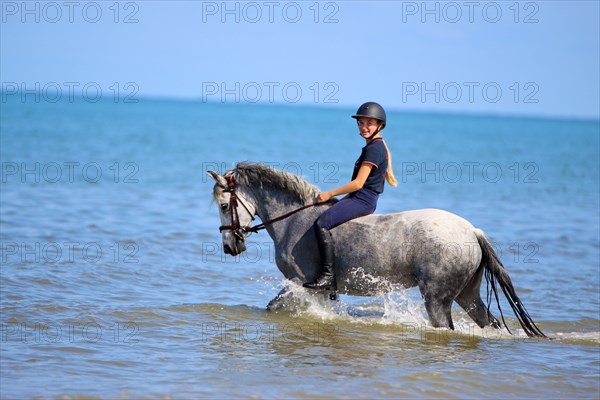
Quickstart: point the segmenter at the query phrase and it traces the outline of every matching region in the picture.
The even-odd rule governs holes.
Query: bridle
[[[223,225],[219,227],[219,231],[228,230],[232,230],[234,235],[240,240],[244,240],[244,235],[250,232],[257,232],[258,229],[253,228],[248,225],[244,227],[241,226],[237,207],[239,201],[247,212],[251,218],[251,221],[254,221],[254,214],[242,200],[238,196],[235,189],[235,182],[232,174],[224,176],[227,182],[227,188],[223,191],[230,193],[230,197],[229,204],[231,216],[231,221],[230,225]]]
[[[235,182],[232,173],[224,176],[227,183],[227,188],[223,191],[230,193],[229,206],[231,214],[231,221],[230,225],[223,225],[219,227],[219,231],[227,230],[231,230],[236,237],[240,240],[244,240],[244,235],[251,232],[255,233],[266,228],[266,226],[284,219],[298,212],[308,208],[329,203],[327,202],[320,202],[306,205],[280,216],[275,218],[253,226],[248,225],[244,226],[241,225],[237,208],[239,202],[250,216],[252,221],[254,221],[254,214],[236,193],[235,186]]]

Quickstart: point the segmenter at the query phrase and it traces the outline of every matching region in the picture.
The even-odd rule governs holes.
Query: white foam
[[[556,338],[561,339],[580,341],[588,341],[598,343],[600,343],[600,332],[557,332],[555,334]]]

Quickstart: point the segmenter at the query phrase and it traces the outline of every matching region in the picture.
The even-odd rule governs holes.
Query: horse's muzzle
[[[235,239],[232,247],[228,244],[224,244],[223,249],[225,254],[230,254],[228,255],[236,256],[240,254],[246,250],[245,241],[243,240]]]

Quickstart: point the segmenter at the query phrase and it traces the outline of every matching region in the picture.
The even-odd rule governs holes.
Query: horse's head
[[[208,171],[208,173],[215,181],[215,185],[213,189],[213,197],[219,208],[221,223],[219,230],[221,231],[223,243],[223,249],[225,253],[234,256],[238,255],[246,250],[245,241],[248,231],[246,230],[250,225],[254,218],[256,212],[256,208],[245,193],[244,187],[236,184],[231,171],[223,175],[213,171]]]

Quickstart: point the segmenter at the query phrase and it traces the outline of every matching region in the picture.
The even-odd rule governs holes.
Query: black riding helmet
[[[379,120],[383,125],[381,129],[385,128],[386,122],[386,115],[385,111],[382,106],[375,102],[366,102],[360,106],[355,115],[351,117],[357,119],[361,117],[373,118]]]

